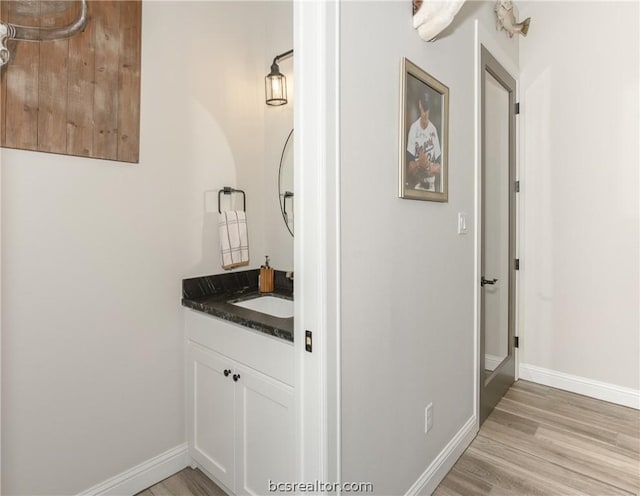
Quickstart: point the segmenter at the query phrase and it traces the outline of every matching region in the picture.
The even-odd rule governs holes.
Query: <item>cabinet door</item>
[[[294,436],[293,389],[286,385],[253,370],[237,366],[240,377],[236,384],[236,427],[238,436],[236,448],[236,495],[270,495],[268,482],[293,482],[295,473],[294,460]]]
[[[223,484],[233,491],[234,488],[234,402],[235,390],[232,375],[224,376],[224,370],[233,370],[229,360],[211,351],[190,344],[188,361],[190,377],[188,381],[189,387],[189,444],[192,457]]]

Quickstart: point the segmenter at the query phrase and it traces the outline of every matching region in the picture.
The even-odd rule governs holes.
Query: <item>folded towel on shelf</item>
[[[246,217],[245,211],[221,211],[219,218],[219,231],[221,254],[221,261],[223,269],[231,269],[237,267],[249,265],[248,239]]]

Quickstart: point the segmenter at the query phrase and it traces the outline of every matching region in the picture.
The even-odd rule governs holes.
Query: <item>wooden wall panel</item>
[[[0,144],[4,143],[6,134],[5,131],[5,118],[4,108],[6,104],[6,71],[0,69]],[[8,19],[8,10],[5,2],[0,2],[0,19]]]
[[[11,50],[12,59],[10,66],[6,66],[2,70],[7,70],[6,80],[7,94],[5,105],[2,110],[6,115],[5,128],[5,146],[30,150],[38,150],[37,138],[38,132],[38,107],[39,53],[40,47],[39,43],[12,42],[8,45]],[[40,1],[12,1],[8,3],[7,21],[14,24],[20,24],[39,25]]]
[[[119,132],[118,159],[135,156],[137,162],[139,150],[139,132],[140,106],[134,97],[140,94],[140,50],[127,50],[126,48],[140,43],[141,37],[141,24],[134,21],[141,17],[142,4],[138,2],[125,2],[121,5],[120,20],[120,66],[118,88],[118,126]]]
[[[38,151],[61,153],[66,153],[66,120],[68,73],[68,40],[61,40],[39,44],[39,70],[41,76],[38,80],[38,99],[39,103],[38,118]],[[45,27],[51,27],[72,22],[78,9],[64,8],[68,2],[55,1],[50,3],[62,4],[62,10],[40,11],[40,26]]]
[[[12,61],[3,68],[0,80],[1,114],[0,138],[2,146],[6,147],[132,162],[139,162],[140,59],[141,47],[141,0],[89,0],[89,22],[84,32],[68,40],[41,42],[11,41]],[[0,0],[0,18],[5,22],[34,26],[63,26],[76,17],[79,5],[77,0]]]
[[[89,22],[84,31],[68,40],[69,44],[68,61],[68,73],[69,81],[67,89],[67,154],[79,156],[94,157],[93,136],[93,120],[94,84],[95,65],[94,42],[94,22]],[[89,13],[94,11],[94,2],[88,2]]]
[[[101,158],[117,157],[118,134],[117,123],[118,96],[119,36],[120,18],[119,14],[120,8],[119,3],[102,1],[94,3],[95,20],[94,31],[94,42],[96,47],[95,56],[94,131],[94,156]]]

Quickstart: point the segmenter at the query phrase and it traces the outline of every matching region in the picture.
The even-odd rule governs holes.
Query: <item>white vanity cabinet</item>
[[[213,317],[190,310],[185,310],[187,338],[188,390],[188,430],[189,452],[194,461],[233,494],[240,495],[269,494],[267,481],[286,482],[294,481],[294,429],[292,380],[293,376],[293,345],[285,341],[258,333]]]

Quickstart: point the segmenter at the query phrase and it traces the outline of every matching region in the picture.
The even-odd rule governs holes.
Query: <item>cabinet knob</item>
[[[233,379],[236,383],[238,380],[239,378],[240,380],[240,374],[235,374],[233,375]]]
[[[225,377],[228,377],[231,372],[231,370],[227,369],[225,369],[224,372],[223,371]]]

